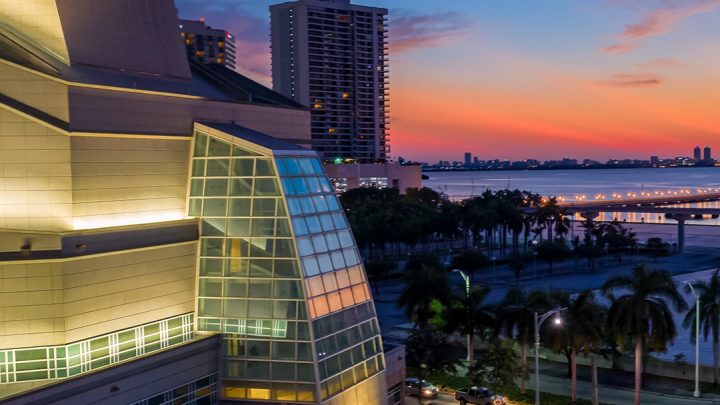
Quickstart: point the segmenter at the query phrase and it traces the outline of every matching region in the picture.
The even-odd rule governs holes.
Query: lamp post
[[[541,315],[536,312],[534,313],[535,353],[535,405],[540,405],[540,396],[539,389],[540,391],[539,374],[539,360],[540,338],[540,334],[539,332],[543,322],[552,315],[557,314],[566,308],[562,307],[553,309]],[[553,322],[557,325],[561,324],[561,320],[558,316]]]
[[[700,397],[699,380],[699,346],[700,324],[700,295],[694,291],[693,285],[691,281],[686,281],[686,285],[687,284],[692,294],[696,300],[696,323],[695,366],[695,389],[693,395],[695,397]]]
[[[470,304],[470,277],[465,274],[462,270],[458,269],[453,269],[452,272],[460,274],[463,279],[465,283],[465,287],[466,297],[468,300],[468,304]],[[471,339],[471,334],[467,333],[467,356],[466,360],[469,362],[472,362],[472,350],[471,346],[472,344]]]

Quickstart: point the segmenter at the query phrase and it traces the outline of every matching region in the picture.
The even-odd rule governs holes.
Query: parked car
[[[418,378],[407,378],[405,381],[405,394],[413,396],[419,396],[423,398],[433,398],[438,396],[438,389],[432,384],[425,380],[420,381]]]
[[[486,405],[504,405],[507,403],[505,397],[495,394],[486,388],[477,386],[474,386],[470,388],[457,390],[455,394],[455,399],[459,401],[461,405],[471,404]]]

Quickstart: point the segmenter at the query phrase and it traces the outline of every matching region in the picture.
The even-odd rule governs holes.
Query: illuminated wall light
[[[76,217],[73,222],[73,230],[93,229],[122,226],[146,224],[181,220],[187,218],[184,213],[184,208],[178,211],[150,213],[129,213],[104,216]]]

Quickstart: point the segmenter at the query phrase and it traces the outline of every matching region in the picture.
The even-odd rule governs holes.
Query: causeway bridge
[[[645,197],[641,198],[601,200],[570,202],[562,202],[558,204],[568,214],[577,214],[586,219],[592,220],[598,217],[601,212],[634,212],[651,214],[655,213],[663,215],[667,218],[677,221],[678,226],[677,237],[677,245],[678,251],[684,251],[685,231],[685,221],[692,219],[702,219],[707,217],[716,218],[720,217],[720,208],[682,207],[678,205],[716,201],[720,201],[720,193],[701,193],[697,194],[691,194]]]

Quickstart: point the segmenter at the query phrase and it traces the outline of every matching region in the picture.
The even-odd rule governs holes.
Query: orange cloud
[[[700,14],[708,13],[713,11],[720,6],[720,0],[705,0],[698,3],[694,3],[683,7],[661,9],[653,11],[648,14],[639,22],[632,24],[626,26],[624,31],[618,35],[618,42],[601,50],[605,53],[626,53],[638,47],[642,39],[649,36],[664,34],[670,32],[680,22],[690,17]]]

